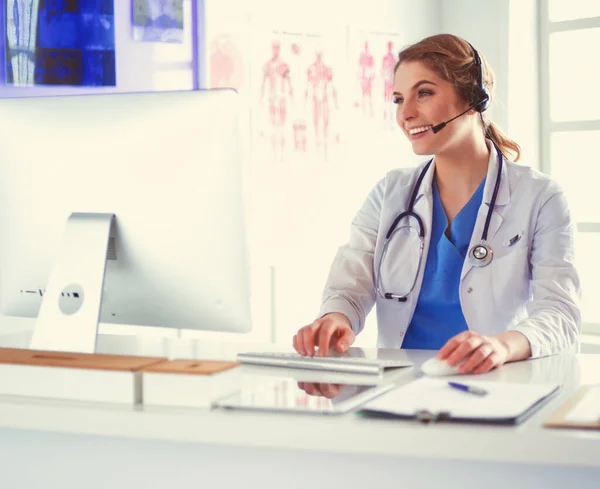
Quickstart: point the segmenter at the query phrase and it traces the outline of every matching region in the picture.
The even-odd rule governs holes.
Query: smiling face
[[[397,105],[397,121],[400,127],[411,142],[415,154],[422,155],[430,155],[439,154],[459,144],[475,127],[476,112],[471,110],[446,126],[443,130],[436,134],[432,132],[431,127],[454,117],[469,107],[468,103],[460,98],[454,86],[449,82],[443,79],[423,63],[418,61],[406,61],[401,63],[395,74],[394,101]]]

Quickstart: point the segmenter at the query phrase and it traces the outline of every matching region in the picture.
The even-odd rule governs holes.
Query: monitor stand
[[[30,344],[30,349],[92,353],[96,351],[96,341],[109,243],[114,236],[115,218],[114,214],[89,213],[74,213],[69,217],[62,239],[59,254],[51,272]]]

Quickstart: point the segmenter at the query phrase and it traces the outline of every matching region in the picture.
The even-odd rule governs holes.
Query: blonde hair
[[[394,70],[396,72],[401,63],[408,61],[419,61],[425,64],[442,78],[454,85],[460,98],[472,105],[476,104],[477,90],[479,74],[479,70],[472,47],[465,39],[449,34],[438,34],[424,39],[403,49],[399,54],[399,58]],[[516,142],[507,137],[495,123],[488,119],[481,113],[484,133],[497,145],[504,154],[514,157],[514,161],[518,161],[521,154],[521,148]],[[484,86],[492,97],[494,85],[494,76],[493,72],[482,55],[478,53],[481,61],[482,81]]]

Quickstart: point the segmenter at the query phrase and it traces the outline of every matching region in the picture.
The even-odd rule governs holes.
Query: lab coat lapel
[[[493,194],[498,174],[498,157],[496,149],[492,146],[490,153],[490,158],[482,202],[478,213],[477,218],[470,241],[468,252],[476,245],[480,244]],[[487,241],[489,244],[498,232],[504,220],[501,212],[503,207],[510,203],[510,189],[508,173],[508,169],[505,159],[503,162],[500,183],[494,209],[493,208],[488,230]],[[461,281],[465,278],[466,274],[474,267],[467,256],[463,264],[461,275]]]

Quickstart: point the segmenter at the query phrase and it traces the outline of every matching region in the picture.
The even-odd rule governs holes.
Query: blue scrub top
[[[433,183],[433,202],[432,233],[422,286],[414,314],[402,344],[403,349],[439,349],[451,338],[457,334],[468,329],[460,304],[459,287],[463,263],[467,254],[478,211],[482,202],[485,178],[471,198],[453,219],[449,239],[445,233],[449,223],[440,198],[436,182]]]

